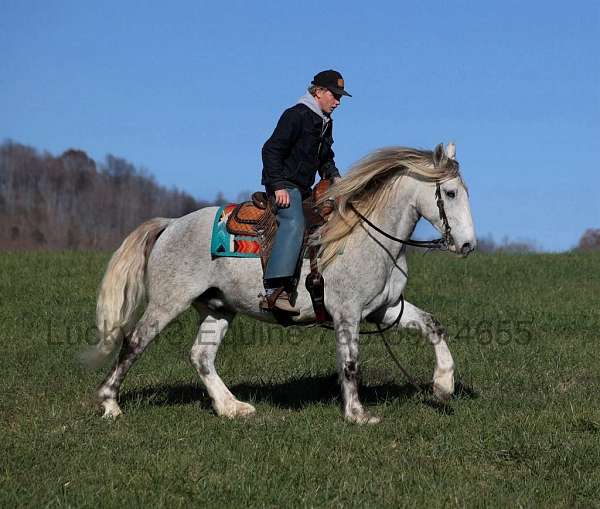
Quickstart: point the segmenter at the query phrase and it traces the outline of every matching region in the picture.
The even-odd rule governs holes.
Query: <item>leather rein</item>
[[[453,243],[453,239],[450,226],[445,212],[444,203],[441,194],[441,187],[438,181],[436,187],[435,196],[440,219],[442,221],[443,229],[442,238],[435,239],[427,241],[423,241],[407,239],[407,240],[398,238],[388,233],[377,226],[356,209],[356,207],[351,202],[349,205],[352,211],[364,222],[376,231],[391,240],[410,246],[429,249],[433,249],[448,250],[449,245]]]

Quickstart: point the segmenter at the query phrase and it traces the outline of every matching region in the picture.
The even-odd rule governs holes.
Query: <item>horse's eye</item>
[[[456,196],[456,191],[452,190],[448,191],[445,191],[446,196],[450,199],[454,199]]]

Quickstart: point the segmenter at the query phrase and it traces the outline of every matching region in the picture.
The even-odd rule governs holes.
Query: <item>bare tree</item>
[[[99,165],[80,150],[70,149],[57,157],[11,141],[7,141],[0,145],[0,249],[114,249],[123,238],[140,223],[154,216],[177,217],[210,204],[196,199],[177,189],[168,189],[159,185],[145,169],[139,169],[124,159],[109,154]]]

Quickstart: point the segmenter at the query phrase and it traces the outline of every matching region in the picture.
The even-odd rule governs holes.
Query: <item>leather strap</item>
[[[311,297],[311,299],[315,313],[316,322],[321,323],[331,320],[331,318],[324,305],[324,280],[321,273],[319,272],[317,258],[319,250],[318,246],[311,245],[309,248],[310,268],[310,272],[307,276],[305,283],[307,289]]]

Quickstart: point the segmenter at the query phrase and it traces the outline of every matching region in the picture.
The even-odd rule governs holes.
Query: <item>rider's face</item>
[[[324,88],[318,88],[315,93],[315,98],[320,107],[323,112],[329,114],[340,105],[341,95],[335,94],[329,90]]]

